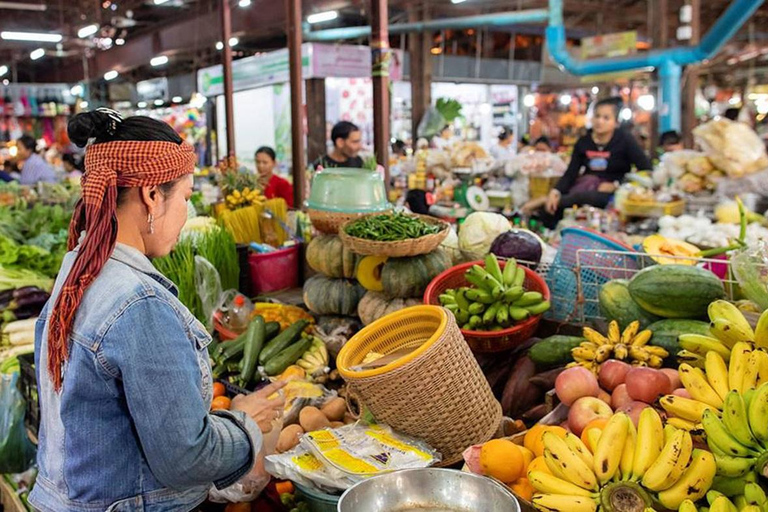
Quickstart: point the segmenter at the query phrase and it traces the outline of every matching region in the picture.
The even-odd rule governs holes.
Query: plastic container
[[[241,331],[247,327],[250,317],[250,308],[247,307],[246,298],[242,295],[238,294],[233,300],[232,305],[232,309],[228,319],[228,323],[227,327],[232,330]]]
[[[299,244],[270,253],[260,254],[249,254],[248,260],[253,294],[268,293],[298,287],[299,261]]]
[[[310,195],[305,205],[310,209],[328,212],[349,213],[375,213],[389,210],[393,207],[388,203],[385,185],[382,176],[377,172],[360,169],[332,168],[321,171],[313,176]]]
[[[298,483],[294,482],[298,497],[308,504],[311,512],[337,512],[337,509],[340,496],[330,495],[316,489],[309,488]]]

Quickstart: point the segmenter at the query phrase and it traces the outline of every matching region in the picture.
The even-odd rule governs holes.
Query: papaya
[[[573,361],[571,350],[576,347],[582,342],[586,341],[583,337],[560,335],[553,335],[538,342],[529,349],[528,355],[538,368],[543,368],[554,367],[564,365]]]
[[[674,265],[656,265],[642,270],[636,274],[630,282],[628,288],[632,299],[646,312],[665,318],[688,318],[694,319],[706,316],[708,305],[712,302],[725,297],[725,291],[722,282],[710,271],[698,267]]]
[[[618,322],[622,330],[626,328],[629,324],[636,320],[640,322],[640,328],[644,329],[649,325],[659,320],[657,316],[647,312],[640,307],[631,297],[628,287],[629,281],[619,279],[610,281],[601,286],[598,297],[601,314],[609,321],[614,320]]]
[[[675,356],[679,350],[678,337],[683,334],[697,334],[709,336],[709,323],[697,320],[677,319],[664,319],[653,323],[647,327],[653,334],[648,344],[662,347],[668,351],[671,357]]]
[[[695,265],[697,262],[696,258],[700,257],[701,251],[695,246],[689,243],[683,241],[667,238],[658,234],[647,236],[643,242],[643,250],[647,254],[656,262],[663,265],[672,264],[691,265]]]

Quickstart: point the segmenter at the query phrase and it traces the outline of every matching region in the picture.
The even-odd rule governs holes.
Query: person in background
[[[13,164],[9,161],[5,161],[1,170],[0,168],[0,182],[10,182],[15,180],[15,170]]]
[[[67,178],[71,179],[78,178],[82,175],[82,160],[77,156],[71,153],[67,153],[62,156],[63,165]]]
[[[321,157],[312,164],[316,171],[326,168],[362,168],[364,163],[362,158],[359,155],[362,144],[362,136],[360,130],[355,124],[345,121],[341,121],[332,128],[331,135],[331,140],[333,147],[331,153]]]
[[[45,182],[52,183],[56,181],[56,175],[52,168],[40,155],[35,152],[37,144],[35,139],[28,135],[24,135],[17,140],[18,159],[23,162],[21,169],[21,173],[19,183],[23,185],[34,185],[39,182]]]
[[[450,147],[454,143],[453,138],[453,130],[451,125],[445,125],[438,135],[432,139],[432,146],[437,149],[444,149]]]
[[[665,132],[661,134],[659,144],[663,152],[665,153],[673,151],[678,151],[683,149],[683,143],[682,138],[679,133],[673,130]]]
[[[548,195],[545,209],[544,224],[553,230],[562,217],[564,209],[576,206],[589,205],[605,209],[623,177],[631,171],[633,165],[639,170],[652,170],[652,164],[633,136],[618,127],[618,119],[620,107],[616,100],[608,99],[596,103],[591,127],[586,136],[579,139],[574,147],[571,161],[565,173]]]
[[[521,137],[518,143],[518,153],[526,152],[531,150],[531,147],[530,136],[527,134]]]
[[[399,139],[397,139],[392,141],[391,146],[391,151],[393,156],[399,158],[403,157],[407,157],[408,152],[406,143]]]
[[[501,161],[508,160],[513,156],[512,149],[512,144],[514,141],[514,133],[504,126],[498,136],[498,143],[491,147],[490,152],[494,159]]]
[[[293,188],[290,182],[274,173],[276,162],[276,155],[274,150],[270,147],[263,146],[257,149],[255,156],[256,165],[259,176],[259,180],[263,185],[264,195],[268,199],[279,197],[285,200],[289,207],[293,207],[294,203],[293,192]]]
[[[547,136],[540,136],[535,142],[533,147],[535,151],[540,152],[552,153],[553,151],[550,140]]]

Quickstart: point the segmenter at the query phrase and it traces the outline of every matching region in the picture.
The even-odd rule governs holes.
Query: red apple
[[[621,384],[614,389],[611,399],[611,405],[617,410],[631,403],[633,400],[628,393],[626,384]]]
[[[579,399],[583,397],[597,397],[600,389],[597,379],[592,372],[581,366],[576,366],[565,370],[559,374],[555,382],[555,387],[556,393],[560,401],[566,405],[570,406]]]
[[[670,392],[678,388],[682,387],[681,381],[680,379],[678,370],[674,369],[664,368],[659,370],[667,376],[671,383]]]
[[[568,422],[570,429],[575,435],[580,436],[583,430],[590,421],[599,418],[608,418],[613,415],[613,411],[610,406],[600,399],[593,397],[582,397],[574,402],[569,411]]]
[[[688,390],[683,387],[675,389],[676,390],[672,391],[672,395],[673,395],[685,398],[692,399],[692,397],[688,391]]]
[[[625,412],[630,418],[635,426],[636,427],[638,426],[640,415],[642,411],[646,408],[650,407],[650,405],[644,402],[638,401],[634,401],[618,410],[621,412]]]
[[[667,394],[670,390],[670,379],[662,372],[651,368],[640,367],[630,369],[626,378],[627,391],[630,397],[634,400],[644,402],[648,404],[652,403],[661,395]]]
[[[599,382],[601,387],[609,391],[613,391],[617,386],[625,382],[626,375],[632,367],[624,362],[616,360],[608,360],[601,364],[599,372]]]
[[[601,400],[610,406],[612,405],[612,398],[610,394],[601,388],[600,390],[597,398]]]

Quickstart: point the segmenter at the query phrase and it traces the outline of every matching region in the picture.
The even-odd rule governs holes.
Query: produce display
[[[465,272],[465,278],[473,287],[463,287],[459,289],[447,289],[439,298],[441,304],[453,313],[462,329],[471,330],[500,330],[527,319],[532,316],[541,315],[549,309],[550,304],[539,291],[526,291],[523,287],[526,275],[524,269],[513,260],[503,261],[503,267],[494,255],[488,255],[485,260],[485,268],[475,265]]]
[[[442,227],[438,225],[428,223],[417,217],[398,213],[393,214],[385,214],[363,217],[351,223],[345,227],[346,233],[351,236],[368,240],[390,242],[418,238],[440,232]]]
[[[628,361],[633,366],[647,366],[660,369],[670,352],[662,347],[647,345],[653,335],[652,331],[648,329],[639,332],[640,324],[637,320],[631,323],[621,332],[617,321],[613,320],[609,325],[608,334],[604,335],[588,327],[583,328],[583,335],[586,340],[570,351],[575,361],[568,366],[581,366],[595,373],[600,373],[601,365],[612,357],[619,361]]]

